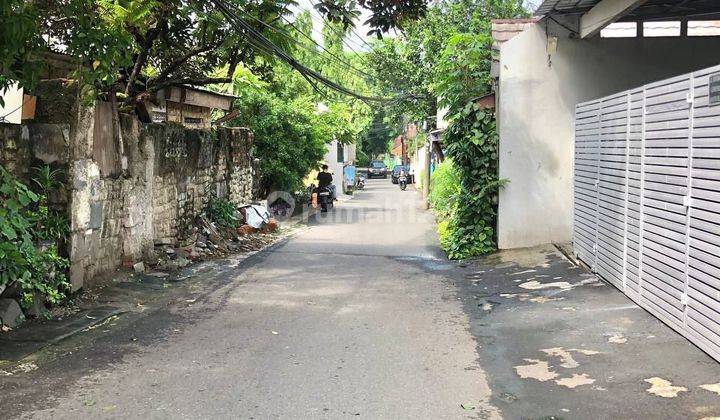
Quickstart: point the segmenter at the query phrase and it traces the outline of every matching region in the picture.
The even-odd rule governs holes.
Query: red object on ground
[[[237,228],[237,233],[241,235],[245,235],[250,234],[256,232],[256,229],[249,225],[243,225]]]

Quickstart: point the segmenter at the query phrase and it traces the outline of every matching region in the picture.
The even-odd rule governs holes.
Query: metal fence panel
[[[710,82],[714,75],[720,81],[720,66],[646,85],[576,106],[576,120],[574,192],[574,251],[594,272],[614,285],[643,307],[720,361],[720,102],[720,93],[711,99],[711,89],[720,89]]]
[[[589,265],[594,268],[596,263],[595,253],[596,247],[598,200],[599,137],[600,131],[599,123],[600,107],[600,101],[595,101],[584,104],[578,105],[576,112],[576,132],[574,170],[574,242],[575,252]]]

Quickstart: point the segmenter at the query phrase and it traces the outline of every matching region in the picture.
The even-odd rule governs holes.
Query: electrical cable
[[[291,22],[285,19],[284,19],[290,26],[294,28],[297,32],[327,53],[331,56],[335,58],[357,72],[364,75],[364,77],[373,78],[373,76],[366,72],[362,70],[358,69],[348,62],[345,61],[330,51],[326,49],[323,45],[321,45],[310,36],[303,32],[296,26]]]
[[[334,54],[323,46],[317,43],[314,39],[303,32],[294,24],[281,15],[278,16],[304,37],[308,39],[340,63],[344,64],[346,68],[353,70],[360,77],[372,79],[373,76],[353,66],[353,65]],[[305,45],[299,42],[288,33],[278,28],[272,26],[243,10],[238,9],[240,12],[261,24],[287,38],[307,51],[317,54],[317,51],[311,49]]]
[[[345,34],[338,31],[329,20],[321,15],[320,12],[317,12],[317,6],[313,0],[309,0],[313,8],[317,13],[324,25],[328,25],[328,26],[336,35],[340,36],[343,41],[348,48],[357,56],[363,61],[367,60],[354,49],[349,44],[349,38],[347,41],[345,38]],[[355,33],[352,27],[350,27],[351,32],[355,34],[358,38],[370,48],[373,49],[370,45]],[[312,9],[310,12],[312,16]]]
[[[236,29],[238,29],[246,35],[249,43],[259,49],[277,57],[288,64],[302,75],[315,89],[319,91],[317,83],[322,84],[336,91],[355,98],[368,102],[381,102],[385,103],[398,100],[398,98],[384,98],[360,94],[331,80],[314,70],[301,64],[297,60],[275,44],[262,34],[242,19],[228,6],[224,0],[211,0],[220,11]]]
[[[29,96],[25,98],[21,104],[11,111],[1,116],[0,117],[0,123],[7,123],[8,121],[6,118],[19,110],[27,103],[30,98]]]

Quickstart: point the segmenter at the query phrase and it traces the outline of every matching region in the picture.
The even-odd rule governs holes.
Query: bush
[[[236,227],[238,220],[236,216],[236,209],[233,203],[226,199],[212,197],[209,203],[206,212],[211,221],[222,227]]]
[[[39,294],[51,303],[58,303],[69,289],[66,273],[69,264],[67,260],[59,255],[56,244],[43,248],[36,247],[36,242],[43,240],[58,240],[61,233],[67,231],[62,222],[54,221],[57,225],[52,230],[41,228],[47,225],[48,210],[45,196],[32,191],[25,185],[19,182],[0,165],[0,285],[18,284],[22,292],[22,302],[25,306],[31,303],[34,295]]]
[[[445,251],[451,247],[450,236],[451,233],[449,229],[449,219],[445,219],[438,222],[437,227],[436,227],[441,248]]]
[[[246,91],[236,102],[235,106],[240,112],[239,116],[233,121],[232,125],[249,127],[254,132],[254,156],[260,159],[260,195],[264,197],[272,191],[294,191],[302,188],[302,181],[312,169],[317,169],[326,152],[326,142],[333,137],[328,136],[319,123],[314,104],[294,103],[282,100],[272,94],[265,92]]]
[[[497,135],[494,115],[471,101],[454,117],[443,137],[447,155],[452,159],[455,174],[449,168],[446,173],[442,173],[435,179],[442,179],[440,191],[436,192],[437,208],[447,209],[443,215],[448,223],[443,226],[441,245],[451,259],[462,259],[481,255],[495,250],[496,246],[494,226],[496,221],[498,189],[505,183],[497,177]],[[455,190],[446,186],[454,184],[450,180],[455,176],[458,182]]]
[[[438,215],[445,216],[449,215],[457,197],[460,192],[460,175],[457,169],[454,165],[451,159],[448,159],[436,166],[436,170],[432,173],[430,183],[430,193],[428,198],[431,206]]]

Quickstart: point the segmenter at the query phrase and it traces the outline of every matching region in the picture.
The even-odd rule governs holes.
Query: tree
[[[0,16],[13,23],[0,29],[4,43],[0,55],[0,89],[16,80],[23,87],[32,88],[41,72],[41,63],[32,58],[43,50],[55,48],[78,57],[84,65],[75,77],[82,85],[83,94],[90,96],[113,90],[112,86],[119,80],[124,82],[125,103],[129,105],[164,87],[182,84],[201,85],[229,81],[240,62],[260,74],[270,70],[276,53],[257,43],[257,33],[285,53],[293,54],[294,46],[287,33],[292,25],[289,21],[296,0],[214,0],[205,2],[193,0],[6,0],[0,7]],[[406,22],[424,15],[425,1],[372,0],[348,1],[327,0],[318,4],[316,8],[345,30],[351,28],[359,6],[373,11],[369,23],[378,35],[392,28],[398,28]],[[208,76],[224,65],[228,67],[226,74]],[[238,27],[233,19],[241,21],[244,26]],[[229,12],[235,17],[229,20]]]
[[[164,87],[183,84],[200,85],[222,82],[229,82],[238,63],[242,62],[259,72],[273,57],[264,50],[256,47],[215,8],[214,2],[200,2],[192,0],[38,0],[33,2],[10,0],[0,7],[1,16],[20,16],[19,25],[5,25],[1,31],[6,35],[0,57],[3,72],[0,81],[0,87],[7,86],[9,80],[18,80],[23,87],[32,88],[41,69],[35,56],[46,49],[55,49],[80,58],[83,67],[74,76],[81,83],[84,93],[91,96],[108,91],[119,80],[125,82],[124,92],[126,105],[143,99],[143,95],[156,91]],[[282,48],[290,51],[293,47],[283,33],[289,28],[285,20],[291,15],[290,7],[294,5],[294,0],[222,0],[241,12],[243,21]],[[217,68],[228,65],[227,73],[219,76],[212,75]]]
[[[317,167],[319,161],[323,158],[328,134],[315,124],[315,109],[313,103],[306,101],[296,101],[289,103],[264,90],[249,90],[235,103],[240,112],[239,117],[232,123],[251,128],[255,135],[254,150],[255,156],[260,159],[260,195],[264,196],[273,191],[279,190],[293,192],[302,188],[302,180],[310,170]]]
[[[382,109],[375,113],[372,121],[363,134],[360,145],[360,149],[371,158],[387,151],[387,144],[389,140],[395,137],[396,131],[386,125],[384,118],[385,114]]]
[[[438,64],[449,42],[456,34],[481,34],[490,38],[490,19],[524,17],[528,14],[522,5],[522,0],[445,0],[428,8],[425,17],[407,23],[399,37],[377,41],[369,55],[372,70],[378,83],[376,89],[379,94],[398,98],[386,110],[388,121],[399,121],[405,119],[417,121],[436,115],[438,94],[437,89],[433,89],[433,85],[446,69],[440,71]],[[430,118],[430,127],[435,121]]]
[[[255,156],[261,160],[261,195],[275,190],[294,191],[302,189],[302,181],[312,169],[317,169],[326,152],[326,144],[335,139],[345,144],[357,142],[372,118],[372,113],[369,105],[357,100],[350,100],[342,95],[310,84],[287,64],[277,61],[271,65],[266,73],[258,74],[240,63],[235,73],[233,91],[240,99],[235,103],[240,116],[231,123],[249,127],[255,134]],[[315,69],[358,92],[370,92],[369,81],[363,77],[361,57],[353,56],[342,49],[342,40],[345,34],[340,28],[327,25],[323,30],[324,41],[321,47],[307,36],[312,30],[312,21],[309,13],[300,13],[288,33],[296,47],[295,57],[300,62]]]
[[[371,27],[368,36],[373,34],[382,39],[382,34],[394,28],[401,29],[406,23],[424,17],[428,5],[422,0],[361,0],[357,1],[351,0],[320,0],[316,6],[319,11],[327,16],[331,22],[340,23],[345,28],[353,27],[355,20],[359,15],[358,5],[372,13],[366,23]]]
[[[40,63],[32,58],[32,52],[38,49],[43,43],[39,28],[39,11],[35,3],[22,0],[4,0],[0,5],[0,21],[6,23],[0,26],[0,38],[3,44],[0,54],[0,105],[5,105],[2,96],[5,89],[15,82],[19,82],[20,87],[26,88],[30,87],[36,83],[41,70]]]

